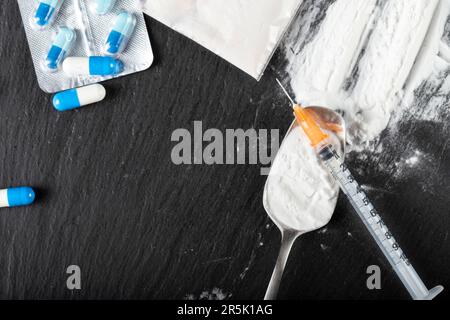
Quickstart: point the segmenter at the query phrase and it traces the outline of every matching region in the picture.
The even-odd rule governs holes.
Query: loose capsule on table
[[[16,188],[12,188],[4,189],[0,190],[0,207],[11,207],[24,206],[29,205],[33,203],[35,199],[35,193],[33,189],[29,187],[18,187]]]
[[[95,76],[109,76],[116,75],[120,73],[124,70],[124,65],[120,60],[110,57],[93,56],[89,57],[69,57],[64,60],[63,65],[63,69],[66,74],[72,76],[88,75]]]
[[[123,11],[118,14],[114,20],[113,25],[106,42],[104,52],[108,55],[116,55],[120,53],[124,50],[128,43],[130,38],[133,33],[137,23],[136,18],[134,15],[128,12]]]
[[[91,3],[91,8],[93,12],[99,15],[103,15],[109,12],[115,4],[116,0],[92,0]]]
[[[43,29],[51,25],[55,18],[64,0],[38,0],[35,11],[32,19],[32,23],[34,27],[39,29]]]
[[[93,84],[87,86],[68,90],[57,93],[53,98],[53,107],[59,111],[65,111],[75,109],[87,105],[102,101],[106,96],[106,91],[104,87],[100,84]]]
[[[45,59],[43,64],[44,70],[51,72],[57,71],[59,68],[61,63],[64,59],[68,52],[71,50],[76,39],[76,33],[73,29],[66,27],[61,27],[57,33],[53,42]]]

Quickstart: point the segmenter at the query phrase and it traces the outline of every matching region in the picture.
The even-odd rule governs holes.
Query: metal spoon
[[[266,300],[272,300],[276,299],[288,257],[293,244],[298,237],[303,234],[309,232],[322,228],[324,226],[321,226],[313,230],[297,230],[284,226],[281,222],[277,221],[277,216],[271,212],[268,202],[270,195],[268,191],[268,183],[271,178],[270,172],[266,183],[263,196],[263,205],[268,215],[281,231],[281,245],[277,261],[270,281],[264,298]],[[306,108],[311,112],[314,112],[318,118],[322,120],[324,124],[326,124],[328,130],[334,132],[340,144],[341,156],[344,156],[345,152],[345,143],[346,139],[345,134],[345,122],[341,115],[330,109],[321,107],[310,107]],[[289,129],[286,137],[297,125],[295,120]],[[330,218],[334,212],[329,212]],[[337,185],[335,189],[339,189]],[[333,208],[336,207],[334,203]]]

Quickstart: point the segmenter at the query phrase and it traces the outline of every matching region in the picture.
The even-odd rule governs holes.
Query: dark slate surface
[[[262,194],[265,181],[257,165],[197,166],[174,166],[171,161],[171,133],[178,128],[192,129],[194,120],[202,120],[204,128],[279,128],[284,135],[292,119],[284,99],[275,84],[275,77],[283,67],[282,54],[278,53],[262,80],[257,82],[199,46],[147,17],[156,58],[154,66],[148,71],[105,83],[109,95],[104,102],[74,112],[58,113],[50,107],[50,97],[38,88],[17,5],[9,5],[0,10],[0,186],[31,185],[38,189],[38,202],[31,207],[0,210],[0,299],[104,299],[199,298],[202,292],[215,292],[219,289],[230,298],[262,299],[276,259],[280,237],[279,232],[267,217],[262,205]],[[370,194],[427,285],[450,284],[449,262],[450,153],[449,126],[406,119],[400,126],[400,145],[391,140],[399,134],[386,132],[383,139],[388,145],[383,157],[351,158],[359,179],[373,188]],[[408,295],[343,197],[326,231],[303,235],[294,246],[279,296],[285,299],[337,298],[364,299],[408,299]],[[395,168],[381,172],[377,170],[379,162],[390,164],[416,147],[427,150],[432,156],[428,166],[410,172],[398,179],[393,179]],[[374,263],[382,268],[382,291],[369,291],[366,287],[366,267]],[[73,292],[66,289],[66,268],[74,263],[82,269],[82,290]],[[427,90],[421,103],[427,103]],[[450,297],[447,290],[440,298]]]

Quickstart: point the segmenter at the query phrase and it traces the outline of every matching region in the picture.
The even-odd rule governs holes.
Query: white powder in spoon
[[[267,180],[264,200],[266,209],[270,217],[280,228],[305,232],[313,231],[326,225],[332,217],[338,196],[338,187],[334,180],[320,162],[309,141],[302,129],[296,125],[286,136],[274,162]]]

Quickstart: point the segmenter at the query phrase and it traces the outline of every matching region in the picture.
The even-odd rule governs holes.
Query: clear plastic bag
[[[166,0],[140,0],[143,11],[147,14],[197,42],[249,74],[259,80],[262,75],[279,43],[296,14],[303,0]]]

